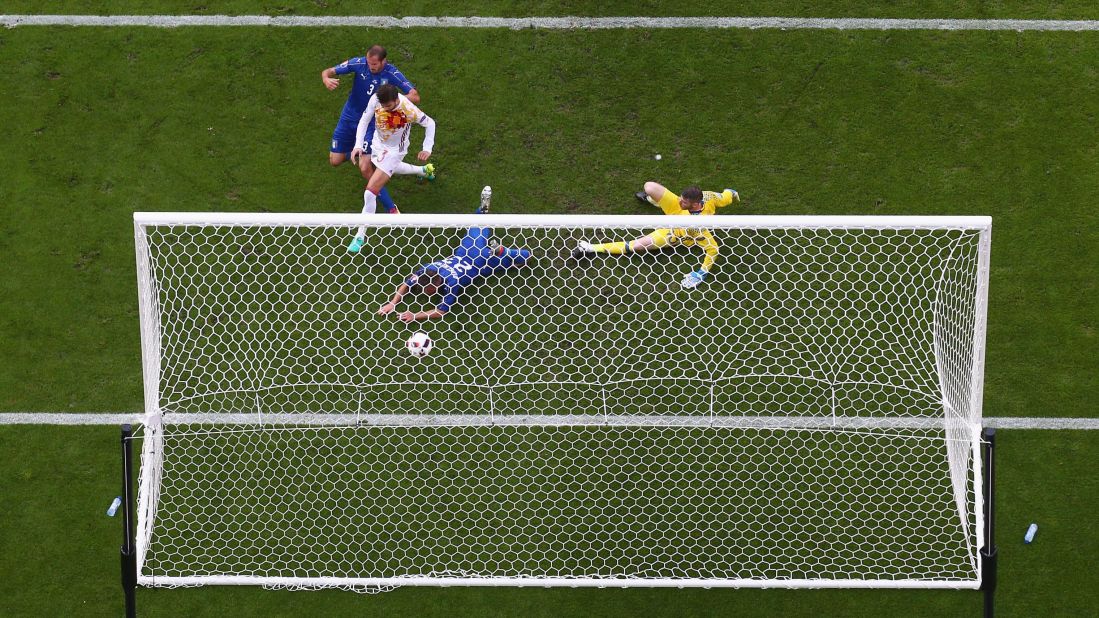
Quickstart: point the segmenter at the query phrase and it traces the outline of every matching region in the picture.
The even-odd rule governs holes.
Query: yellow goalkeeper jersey
[[[678,228],[660,229],[650,234],[658,248],[679,244],[686,246],[698,245],[705,251],[705,257],[701,269],[707,272],[711,270],[719,251],[719,246],[711,233],[704,228]],[[732,203],[734,194],[730,191],[720,193],[709,191],[703,191],[703,209],[696,215],[682,208],[679,203],[679,196],[670,191],[666,191],[657,205],[668,215],[702,216],[715,214],[717,210]]]
[[[703,208],[697,215],[711,215],[716,214],[717,209],[730,205],[734,199],[731,191],[719,193],[711,191],[703,191]],[[679,202],[679,196],[669,191],[665,191],[665,194],[657,204],[667,215],[691,215],[690,211],[681,208]]]

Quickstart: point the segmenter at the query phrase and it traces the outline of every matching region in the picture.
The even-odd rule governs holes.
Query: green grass
[[[426,0],[383,0],[366,5],[348,0],[229,0],[208,4],[183,4],[167,0],[7,0],[4,9],[5,14],[73,14],[118,15],[142,14],[249,15],[257,14],[279,16],[306,15],[424,15],[517,17],[571,15],[589,16],[751,16],[917,18],[1036,19],[1094,19],[1099,17],[1099,9],[1085,0],[1065,0],[1043,3],[1014,0],[951,2],[947,0],[895,0],[885,3],[868,3],[863,0],[831,0],[827,2],[800,0],[749,0],[733,3],[723,0],[701,0],[689,3],[670,2],[666,0],[643,0],[639,2],[612,0],[597,3],[584,0],[565,0],[553,2],[548,0],[462,0],[439,3]]]
[[[397,181],[393,192],[406,212],[466,212],[483,183],[494,185],[496,212],[638,213],[631,196],[643,180],[740,189],[751,214],[991,214],[994,222],[985,413],[990,416],[1096,416],[1099,239],[1092,207],[1099,197],[1094,122],[1098,106],[1099,36],[1068,33],[721,31],[694,36],[684,31],[581,32],[292,30],[19,28],[0,31],[0,170],[0,247],[6,266],[0,273],[0,411],[136,411],[142,407],[131,214],[134,210],[357,211],[361,183],[350,169],[330,170],[324,152],[345,92],[327,93],[318,72],[378,41],[424,94],[423,108],[438,119],[440,180],[429,186]],[[10,510],[0,521],[0,613],[7,615],[117,615],[120,597],[117,568],[118,522],[101,514],[117,491],[117,433],[104,429],[2,427],[0,449],[7,457],[0,487]],[[372,598],[331,591],[301,594],[247,588],[139,591],[145,615],[204,615],[232,609],[242,615],[370,612],[399,615],[866,615],[960,615],[979,611],[978,593],[923,592],[406,589]],[[1091,434],[1002,432],[999,477],[1002,614],[1082,615],[1097,606],[1088,559],[1098,549],[1084,522],[1092,521],[1097,487],[1089,471],[1099,446]],[[872,9],[852,1],[819,8],[791,2],[737,5],[737,14],[920,17],[1097,17],[1091,3],[892,4]],[[166,3],[8,3],[3,12],[178,12]],[[554,6],[479,3],[448,5],[447,14],[550,13]],[[280,5],[240,2],[212,12],[285,14]],[[642,11],[618,2],[600,14],[680,14],[668,3]],[[357,5],[293,4],[295,13],[363,12]],[[1037,543],[1025,547],[1019,539],[1030,520],[1042,524]],[[698,13],[729,13],[724,7],[700,3]],[[585,14],[591,5],[576,3],[559,12]],[[425,14],[431,7],[405,4],[407,14]]]
[[[0,490],[7,504],[7,515],[0,519],[0,544],[6,576],[0,580],[0,611],[8,616],[67,615],[119,615],[122,599],[118,575],[119,520],[103,515],[118,486],[118,432],[116,428],[30,427],[0,427],[0,451],[6,454],[5,474],[0,479]],[[222,615],[227,607],[240,616],[339,615],[358,613],[404,616],[620,616],[781,615],[920,616],[975,615],[981,610],[981,593],[970,591],[853,591],[478,589],[407,588],[375,597],[337,591],[298,593],[246,587],[210,587],[190,590],[138,590],[138,606],[142,616]],[[1099,433],[1000,431],[998,438],[998,539],[1001,570],[997,603],[1000,616],[1086,616],[1099,600],[1091,581],[1090,559],[1099,549],[1096,537],[1080,524],[1092,520],[1099,485],[1087,471],[1099,454]],[[1024,545],[1021,538],[1029,522],[1039,522],[1040,530],[1034,544]]]
[[[631,192],[650,177],[670,184],[735,185],[745,197],[744,212],[756,214],[991,214],[994,218],[986,410],[998,416],[1091,416],[1097,376],[1077,369],[1099,365],[1095,328],[1099,240],[1089,206],[1099,194],[1090,121],[1099,106],[1095,76],[1099,38],[1079,34],[713,32],[681,53],[676,32],[477,32],[419,31],[415,40],[393,44],[394,59],[425,93],[424,108],[439,119],[437,156],[442,178],[431,186],[395,181],[393,191],[406,212],[465,212],[482,184],[494,184],[496,212],[638,213]],[[0,337],[15,344],[0,362],[0,409],[135,410],[141,406],[130,214],[135,210],[358,211],[360,184],[351,170],[328,168],[325,148],[344,95],[322,89],[318,71],[344,57],[324,50],[357,47],[356,30],[256,32],[230,29],[88,30],[58,28],[0,31],[4,79],[0,121],[10,131],[0,161],[8,176],[0,189],[0,246],[14,265],[0,280]],[[653,56],[676,69],[670,85],[651,69]],[[469,87],[488,74],[493,82],[481,90]]]
[[[155,529],[143,573],[152,576],[245,574],[268,577],[396,577],[436,572],[491,576],[708,578],[841,579],[856,571],[869,579],[974,579],[965,538],[960,529],[949,475],[935,473],[949,466],[939,431],[894,435],[694,428],[578,427],[512,427],[312,428],[241,432],[240,428],[192,427],[166,434]]]

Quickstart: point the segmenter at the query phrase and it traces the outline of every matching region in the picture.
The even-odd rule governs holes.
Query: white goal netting
[[[721,248],[716,271],[696,290],[679,284],[703,259],[698,247],[620,256],[572,257],[577,243],[628,240],[670,224],[668,217],[242,215],[151,213],[135,215],[147,412],[138,503],[138,580],[145,585],[244,583],[304,588],[434,585],[974,587],[980,583],[981,514],[979,440],[990,220],[986,218],[710,217],[704,220]],[[531,251],[524,265],[498,269],[463,288],[444,318],[404,324],[398,312],[432,309],[442,297],[410,292],[393,315],[376,314],[410,272],[453,254],[472,227],[490,227],[495,245]],[[404,341],[418,329],[429,333],[435,349],[422,360],[407,353]],[[368,225],[365,249],[353,255],[345,249],[357,225]]]

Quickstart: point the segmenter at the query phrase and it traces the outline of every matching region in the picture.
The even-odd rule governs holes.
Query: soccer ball
[[[429,354],[433,347],[433,343],[430,337],[425,332],[417,332],[408,339],[406,346],[410,354],[418,358],[422,358]]]

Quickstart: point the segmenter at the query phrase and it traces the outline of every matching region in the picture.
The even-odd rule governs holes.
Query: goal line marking
[[[872,30],[1018,31],[1099,31],[1099,21],[1089,20],[959,19],[800,18],[788,17],[529,17],[522,18],[478,17],[414,16],[402,17],[372,16],[158,15],[0,15],[0,25],[9,28],[24,26],[106,26],[171,28],[194,26],[342,27],[399,28],[464,28],[578,30],[632,29],[699,29]]]
[[[137,413],[26,413],[0,413],[0,425],[118,425],[126,423],[141,423],[144,415]],[[1066,430],[1099,430],[1099,418],[1083,418],[989,417],[984,419],[984,427],[1001,429]],[[188,423],[202,418],[211,423],[257,425],[259,416],[252,414],[189,414]],[[927,426],[939,421],[926,419],[884,419],[878,423],[864,421],[849,425],[853,428]],[[743,417],[725,417],[747,422],[718,423],[719,426],[752,427],[780,427],[792,424],[788,417],[781,417],[782,422],[768,422],[766,417],[750,420]],[[297,415],[298,419],[313,425],[356,425],[356,418],[351,416],[326,415],[329,422],[317,421],[318,415]],[[553,416],[535,418],[517,417],[511,422],[504,416],[496,416],[494,424],[523,425],[555,420]],[[668,425],[681,426],[698,425],[685,420],[689,418],[705,418],[705,426],[712,420],[706,417],[662,417]],[[295,415],[265,415],[262,420],[266,423],[291,422]],[[619,416],[609,424],[650,423],[648,417],[642,419]],[[834,426],[829,418],[802,419],[809,424],[824,428]],[[608,422],[601,415],[575,423],[587,425],[602,425]],[[382,415],[371,415],[369,421],[376,421]],[[438,424],[455,424],[459,419],[448,419],[455,423],[441,422]],[[410,420],[402,416],[400,420],[404,425]],[[363,426],[375,424],[374,422],[358,422]],[[425,418],[422,425],[433,424]],[[471,424],[466,414],[465,423]]]

